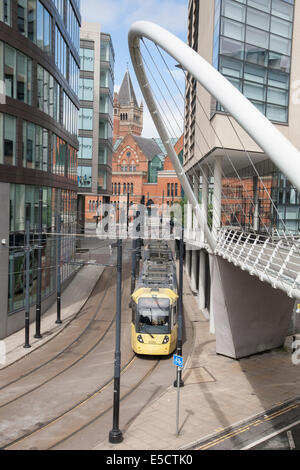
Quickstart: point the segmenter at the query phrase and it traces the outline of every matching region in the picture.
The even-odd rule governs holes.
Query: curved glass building
[[[62,282],[67,282],[73,273],[74,267],[70,262],[75,253],[75,238],[77,219],[77,155],[79,146],[77,136],[79,106],[80,30],[80,0],[0,0],[0,196],[0,340],[24,326],[25,288],[25,234],[26,220],[30,225],[30,293],[31,319],[34,318],[38,291],[38,267],[42,272],[41,283],[42,311],[46,309],[55,298],[56,281],[58,214],[60,218],[62,237],[61,249],[62,265],[61,270]],[[42,246],[40,266],[38,266],[38,246]],[[37,243],[37,237],[42,228],[42,245]]]

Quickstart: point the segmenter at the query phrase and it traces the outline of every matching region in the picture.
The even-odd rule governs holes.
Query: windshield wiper
[[[145,324],[143,324],[142,327],[145,331],[145,333],[150,335],[153,340],[154,338],[154,336],[149,332],[148,332]]]

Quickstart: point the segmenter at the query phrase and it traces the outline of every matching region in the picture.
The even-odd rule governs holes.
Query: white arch
[[[197,219],[204,228],[205,235],[210,246],[214,250],[215,242],[209,229],[204,222],[198,202],[191,188],[188,180],[172,146],[167,132],[151,91],[146,75],[140,50],[140,38],[145,37],[157,44],[177,61],[212,95],[224,106],[245,130],[295,186],[300,192],[300,153],[284,135],[246,98],[224,77],[212,66],[195,51],[178,38],[163,28],[153,23],[144,21],[138,21],[131,26],[128,36],[129,48],[134,69],[144,97],[158,132],[170,157],[188,199],[194,208]]]

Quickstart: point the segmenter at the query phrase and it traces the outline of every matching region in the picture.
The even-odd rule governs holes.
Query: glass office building
[[[211,2],[189,0],[188,43],[221,73],[242,93],[283,133],[300,149],[300,136],[297,130],[300,117],[298,110],[299,105],[293,97],[298,78],[299,50],[297,38],[299,7],[299,3],[292,0],[215,0]],[[263,225],[269,229],[286,230],[298,233],[300,225],[299,195],[287,180],[265,155],[266,160],[258,165],[259,170],[271,192],[275,205],[268,205],[266,191],[259,191],[258,198],[261,218],[264,222],[258,229],[263,231]],[[207,103],[204,93],[189,76],[186,89],[184,154],[186,171],[195,169],[199,153],[203,153],[202,159],[210,154],[213,159],[213,154],[223,155],[219,140],[212,140],[210,149],[199,149],[201,145],[200,124],[197,120],[197,114],[202,112],[199,102]],[[255,155],[261,150],[248,140],[244,147],[231,135],[224,109],[211,95],[206,112],[214,126],[218,129],[223,145],[233,156],[244,150]],[[242,172],[248,195],[254,196],[255,186],[253,170],[250,166]],[[253,214],[247,214],[238,220],[247,230],[253,226]],[[234,219],[236,214],[229,214],[229,218]],[[254,182],[249,186],[250,179]]]
[[[60,254],[65,262],[61,267],[62,281],[67,281],[75,270],[70,262],[75,255],[75,238],[71,235],[76,232],[77,191],[78,117],[80,104],[78,95],[80,62],[79,41],[81,19],[79,0],[0,0],[0,80],[2,93],[0,108],[0,196],[1,204],[0,227],[2,244],[0,250],[1,277],[0,290],[0,339],[24,326],[25,288],[25,257],[24,250],[26,221],[29,221],[32,248],[30,254],[30,291],[31,319],[34,319],[37,290],[38,251],[36,242],[41,222],[43,235],[41,263],[42,281],[41,290],[43,311],[53,302],[56,290],[56,270],[57,248],[56,238],[57,226],[57,215],[60,214],[61,230],[64,235]],[[42,221],[39,216],[39,196],[42,195]]]
[[[269,119],[275,122],[288,123],[288,112],[292,41],[294,10],[294,1],[270,0],[220,0],[215,2],[214,38],[213,55],[213,65],[235,86]]]
[[[79,193],[88,200],[86,205],[95,201],[95,207],[102,202],[109,202],[111,193],[112,155],[113,104],[114,84],[114,51],[110,35],[100,31],[100,25],[83,22],[81,31],[80,50],[80,70],[79,93],[80,102],[79,125],[79,144],[78,179]]]

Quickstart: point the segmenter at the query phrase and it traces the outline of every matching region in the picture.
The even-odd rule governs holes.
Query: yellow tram
[[[176,268],[171,249],[166,242],[156,241],[151,241],[145,251],[145,255],[140,277],[135,290],[132,295],[131,347],[137,353],[143,355],[169,355],[175,350],[177,342],[177,302],[178,296],[177,291]]]

